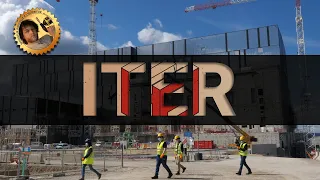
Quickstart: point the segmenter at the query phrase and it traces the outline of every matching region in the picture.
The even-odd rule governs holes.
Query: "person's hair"
[[[37,34],[39,31],[39,29],[37,24],[31,20],[25,20],[21,22],[19,29],[19,35],[21,40],[26,44],[28,44],[28,43],[25,39],[23,34],[22,27],[29,26],[33,26],[36,30]]]

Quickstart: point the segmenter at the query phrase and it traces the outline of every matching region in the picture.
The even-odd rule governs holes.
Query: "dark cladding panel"
[[[61,91],[59,92],[60,96],[60,101],[63,102],[69,102],[69,92],[67,91]]]
[[[70,90],[69,93],[69,102],[75,104],[83,104],[83,90],[81,89],[79,90]]]
[[[16,86],[16,90],[15,94],[18,95],[22,94],[21,93],[22,79],[22,77],[20,77],[16,79],[17,81]]]
[[[47,111],[48,115],[54,117],[58,116],[59,112],[59,101],[55,100],[49,100],[48,103]]]
[[[43,74],[41,75],[46,74],[47,69],[46,68],[46,61],[45,60],[41,60],[40,63],[40,73]]]
[[[27,124],[36,124],[35,117],[36,119],[36,110],[34,109],[28,109],[27,117],[26,122],[27,120]]]
[[[23,75],[23,64],[19,64],[17,65],[16,66],[16,76],[18,77],[22,77]]]
[[[269,42],[268,44],[269,39],[267,38],[269,38],[268,35],[268,31],[267,27],[261,27],[263,28],[259,28],[259,36],[260,34],[259,38],[260,42],[260,46],[263,47],[269,46]]]
[[[73,71],[80,71],[78,70],[82,71],[83,69],[83,63],[88,61],[90,61],[85,58],[88,56],[75,56],[73,59]]]
[[[0,96],[0,109],[2,110],[4,106],[4,96]]]
[[[185,55],[186,51],[185,49],[186,45],[185,43],[187,42],[184,40],[179,40],[177,41],[172,42],[174,43],[174,55]]]
[[[28,92],[28,77],[22,77],[21,80],[21,95],[26,95]]]
[[[14,124],[25,124],[27,119],[28,100],[28,98],[13,97],[12,99],[11,106],[11,123]]]
[[[17,76],[12,76],[12,91],[11,92],[15,95],[17,91]]]
[[[97,108],[98,108],[102,107],[103,101],[102,96],[103,98],[102,92],[103,94],[103,88],[104,87],[101,86],[97,87],[96,91],[97,90],[96,94],[97,92],[96,100]]]
[[[154,53],[153,55],[173,55],[173,42],[167,42],[163,43],[155,44],[154,45],[153,49]]]
[[[50,85],[51,83],[50,88],[50,92],[55,92],[57,89],[57,74],[50,74],[51,80]]]
[[[41,66],[40,62],[35,62],[37,63],[32,63],[28,64],[28,76],[35,76],[40,74],[41,70]]]
[[[114,109],[116,108],[116,97],[117,99],[116,92],[116,87],[108,86],[104,86],[102,89],[102,93],[103,93],[101,97],[98,98],[102,98],[102,107],[105,109],[109,109],[107,110]]]
[[[227,33],[227,37],[228,51],[232,51],[236,50],[247,49],[247,42],[246,31],[237,31],[235,32]]]
[[[44,76],[42,75],[37,75],[39,76],[34,76],[27,78],[29,79],[28,88],[28,93],[33,93],[44,92]]]
[[[119,49],[110,49],[105,51],[105,55],[119,55]]]
[[[57,101],[59,101],[60,97],[59,96],[59,92],[49,92],[51,93],[47,93],[47,99]]]
[[[136,55],[136,49],[132,47],[123,47],[122,50],[122,55]]]
[[[54,59],[55,65],[55,72],[59,72],[68,71],[69,69],[69,63],[68,56],[58,56]]]
[[[30,65],[26,64],[23,64],[22,72],[23,72],[22,76],[27,77],[28,75],[28,66]]]
[[[279,46],[280,42],[279,44],[280,41],[279,38],[280,40],[279,29],[277,26],[270,26],[268,27],[269,31],[269,36],[270,42],[270,46]]]
[[[76,90],[84,89],[83,88],[83,82],[82,84],[83,80],[83,71],[73,71],[73,85],[71,89]]]
[[[10,122],[11,103],[11,97],[4,97],[3,100],[3,124],[9,124]]]
[[[46,76],[45,74],[45,83],[44,81],[45,85],[45,92],[50,92],[51,90],[51,74],[47,74]]]
[[[153,45],[146,45],[148,46],[143,46],[137,47],[137,55],[152,55],[153,53]]]
[[[49,59],[51,60],[47,60],[46,65],[47,63],[46,69],[47,67],[47,73],[54,73],[55,71],[55,65],[53,64],[55,64],[53,59]]]
[[[72,72],[68,71],[63,71],[65,72],[58,72],[57,75],[58,79],[57,80],[57,90],[60,91],[68,91],[70,88],[70,77],[71,79],[70,74]]]

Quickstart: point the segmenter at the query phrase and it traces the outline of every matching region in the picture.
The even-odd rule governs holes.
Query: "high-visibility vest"
[[[163,145],[165,141],[162,141],[158,143],[157,148],[157,155],[161,155],[163,151],[164,150]],[[164,155],[167,155],[167,153],[166,151]]]
[[[93,164],[94,162],[94,155],[93,150],[89,157],[85,158],[83,162],[81,163],[84,164]],[[86,156],[90,148],[91,150],[92,148],[92,146],[91,146],[87,148],[86,148],[84,152],[84,158]]]
[[[181,148],[182,146],[182,142],[178,142],[180,143],[176,143],[175,146],[175,154],[179,155],[182,154]]]
[[[243,151],[240,149],[239,150],[239,155],[243,156],[247,156],[248,154],[248,150],[244,151]],[[241,149],[242,147],[242,149],[246,146],[244,145],[248,145],[246,143],[241,143],[240,146]]]

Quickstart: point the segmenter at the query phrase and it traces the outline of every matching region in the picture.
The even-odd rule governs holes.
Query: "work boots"
[[[245,174],[248,175],[252,174],[252,172],[250,171],[247,173]],[[241,175],[241,173],[239,172],[235,173],[238,175]]]

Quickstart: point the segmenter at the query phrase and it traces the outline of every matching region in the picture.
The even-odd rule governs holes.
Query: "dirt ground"
[[[171,179],[186,179],[184,180],[192,179],[215,180],[235,179],[258,180],[299,180],[297,179],[306,180],[320,180],[320,173],[319,169],[320,165],[320,161],[305,159],[284,158],[276,157],[268,157],[252,155],[247,158],[247,162],[253,171],[253,175],[246,175],[247,170],[244,166],[243,171],[243,175],[239,177],[239,176],[235,174],[238,170],[240,161],[238,156],[233,155],[228,159],[223,159],[219,161],[215,160],[205,160],[193,162],[183,162],[183,165],[187,167],[186,172],[178,176],[174,175]],[[118,161],[108,161],[108,171],[102,173],[103,175],[101,180],[139,179],[140,180],[150,179],[154,175],[155,167],[155,160],[146,159],[144,160],[124,160],[124,168],[121,168],[121,163]],[[80,178],[81,173],[80,172],[75,175],[66,176],[66,177],[52,178],[58,180],[76,180]],[[168,165],[175,174],[177,167],[174,163],[173,157],[168,159]],[[167,173],[163,167],[160,167],[159,179],[167,179]],[[91,180],[98,179],[87,167],[86,179]],[[99,169],[103,166],[103,162],[97,161],[94,166]],[[47,176],[46,179],[50,179]]]

